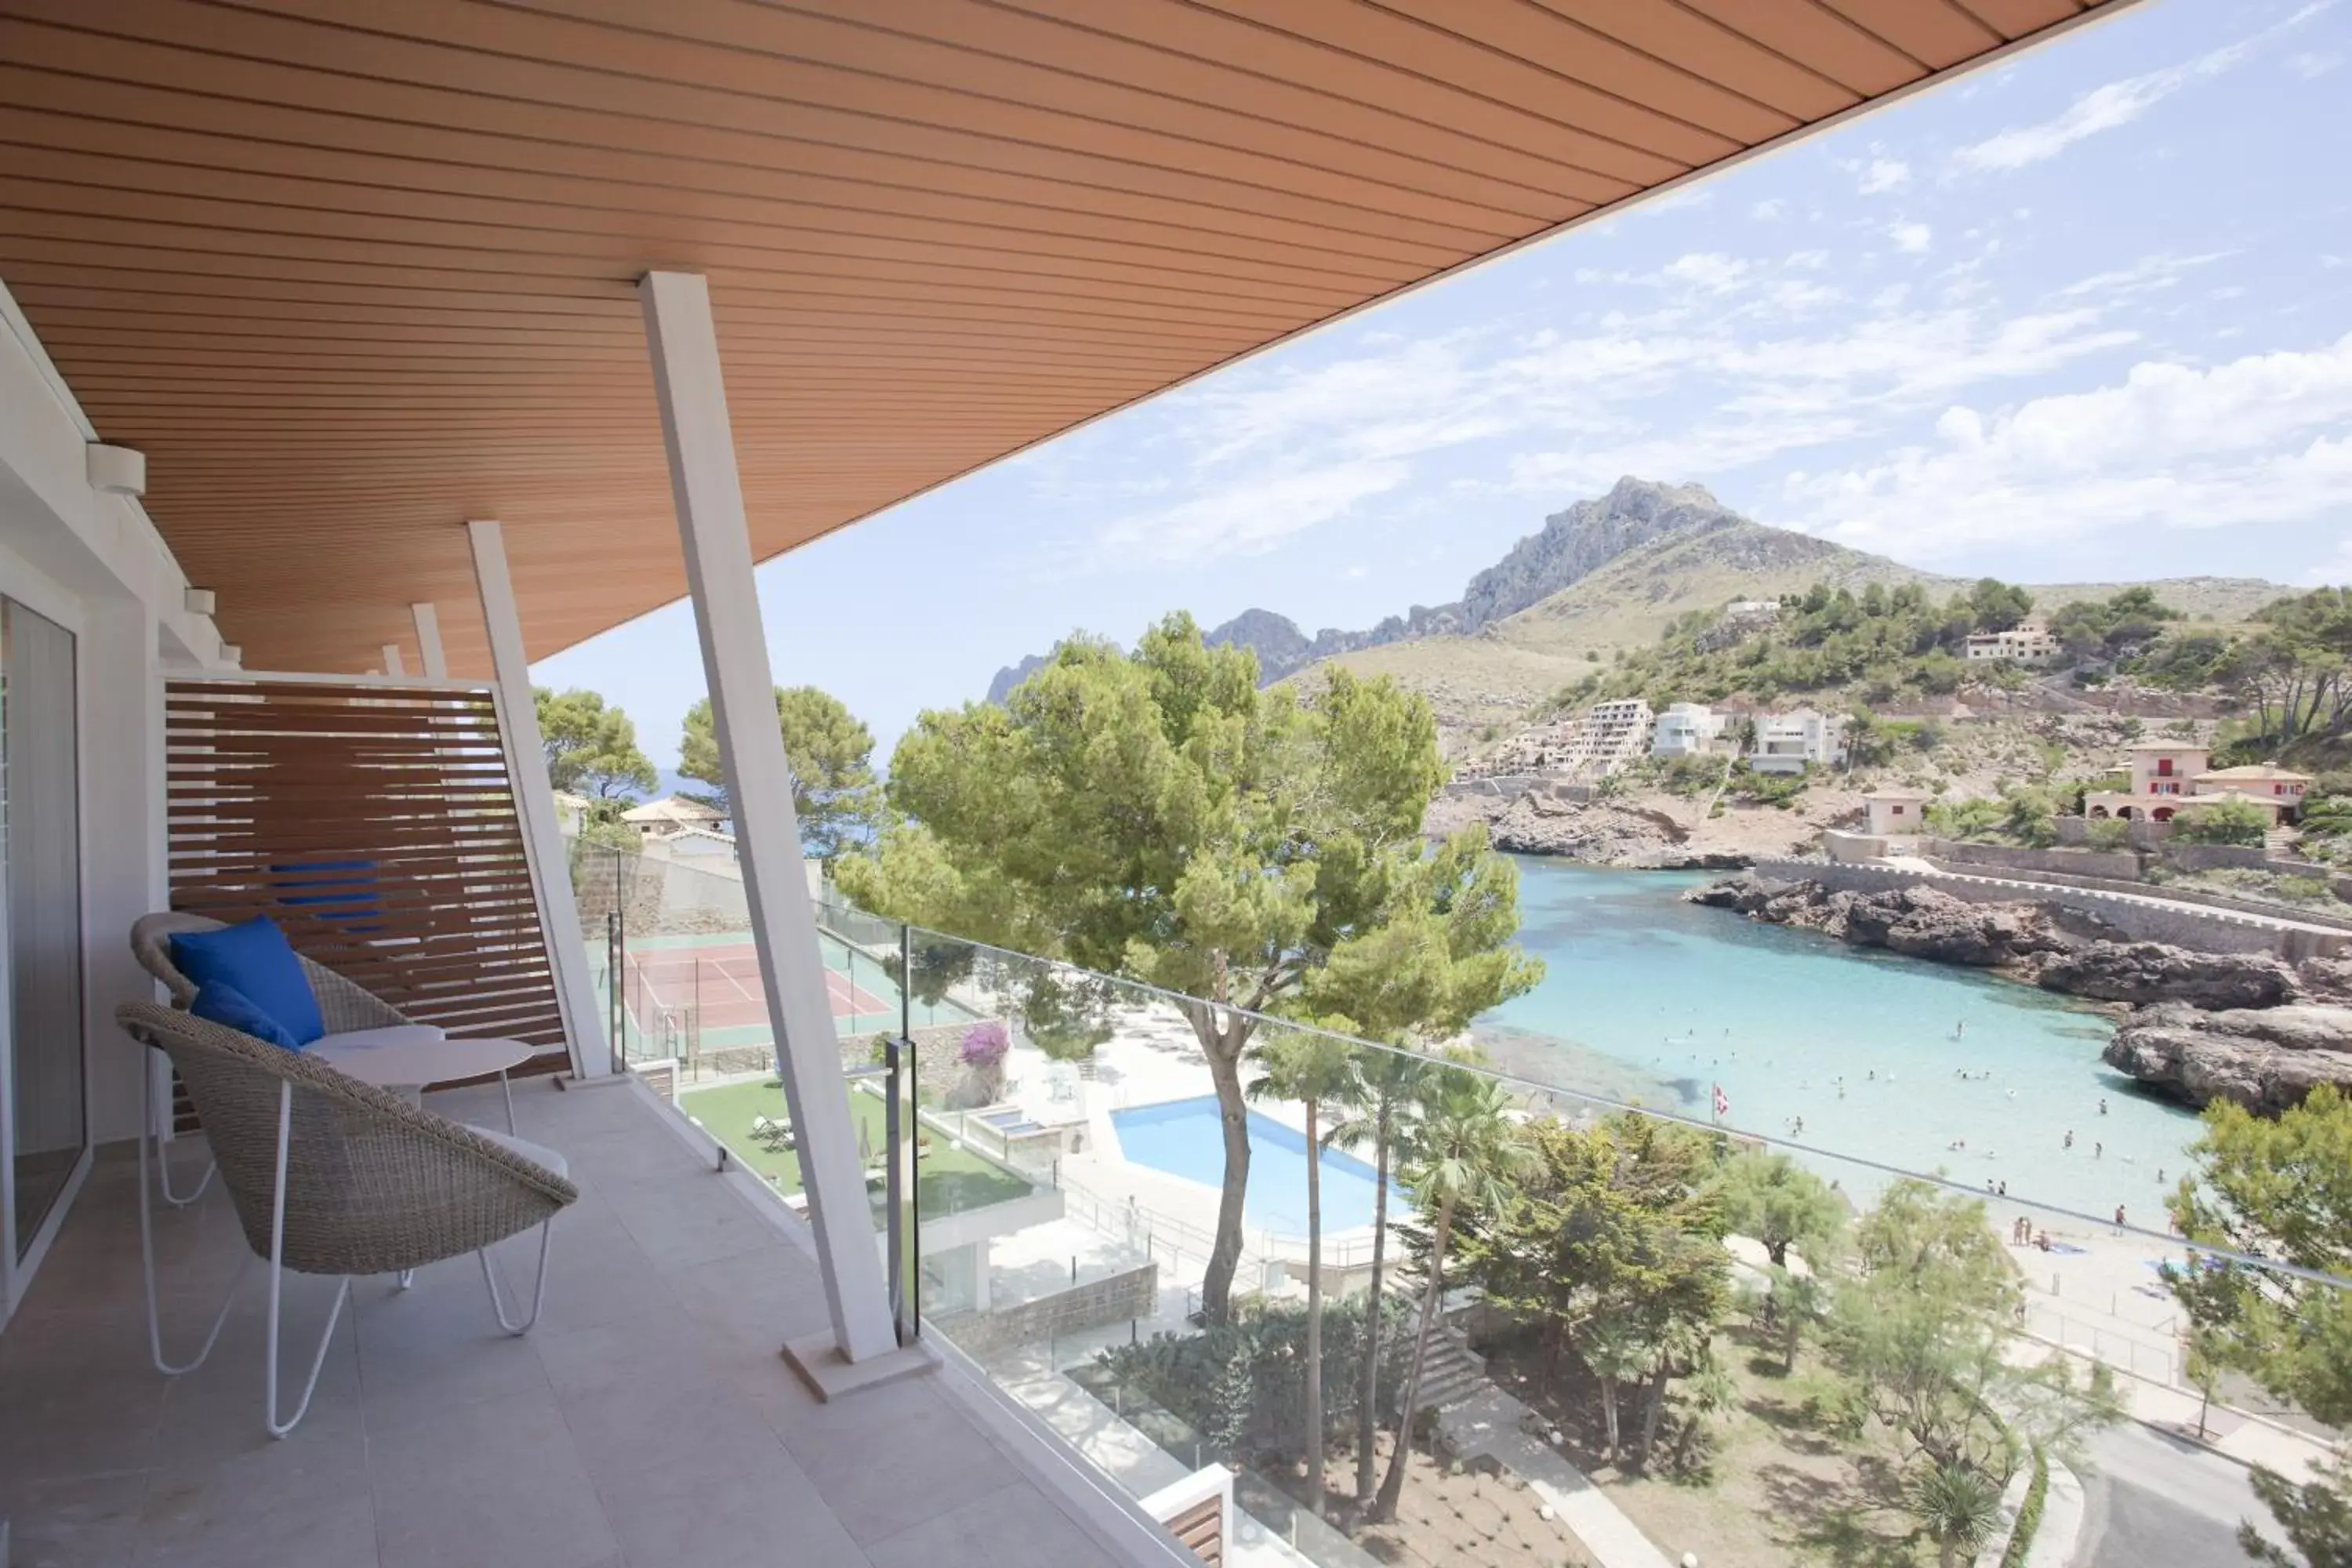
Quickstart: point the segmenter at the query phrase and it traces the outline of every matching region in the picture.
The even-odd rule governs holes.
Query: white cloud
[[[1785,215],[1789,205],[1785,198],[1776,198],[1760,199],[1749,207],[1750,217],[1764,221],[1775,220]]]
[[[1897,189],[1908,183],[1911,173],[1909,165],[1903,161],[1880,157],[1872,159],[1862,170],[1858,189],[1864,195],[1875,195]]]
[[[2343,57],[2339,54],[2331,52],[2302,51],[2289,58],[2287,64],[2289,70],[2307,80],[2327,74],[2341,65]]]
[[[1397,489],[1411,472],[1402,461],[1336,463],[1289,473],[1255,475],[1169,508],[1122,519],[1102,533],[1098,549],[1106,565],[1131,566],[1137,563],[1194,564],[1223,557],[1260,553],[1278,546],[1291,536],[1346,514],[1362,501]]]
[[[2182,256],[2165,253],[2148,256],[2125,268],[2102,271],[2064,286],[2059,293],[2071,297],[2087,296],[2098,300],[2111,300],[2172,288],[2188,273],[2235,253],[2227,251]]]
[[[2229,70],[2254,54],[2270,38],[2328,8],[2335,0],[2315,0],[2278,23],[2236,43],[2214,49],[2186,62],[2103,85],[2079,97],[2056,117],[2031,125],[2014,127],[1960,149],[1954,155],[1954,163],[1963,170],[1981,173],[2006,172],[2045,161],[2080,140],[2129,124],[2180,89]]]
[[[1923,223],[1908,222],[1892,226],[1888,232],[1899,250],[1910,254],[1925,253],[1932,243],[1933,232],[1930,226]]]
[[[1931,559],[1987,542],[2047,541],[2125,528],[2250,526],[2311,521],[2345,511],[2352,490],[2352,438],[2340,434],[2352,418],[2352,334],[2318,350],[2252,355],[2204,369],[2166,362],[2142,362],[2119,383],[2084,393],[2035,398],[2007,413],[1954,405],[1937,422],[1935,444],[1906,447],[1868,467],[1789,478],[1787,497],[1810,513],[1810,525],[1853,543],[1903,549],[1906,558]]]
[[[1736,287],[1749,271],[1748,263],[1719,253],[1690,253],[1678,258],[1663,268],[1665,279],[1719,293]]]

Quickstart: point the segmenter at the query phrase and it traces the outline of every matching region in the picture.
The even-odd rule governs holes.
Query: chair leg
[[[478,1251],[486,1285],[500,1326],[510,1334],[520,1336],[528,1333],[534,1325],[541,1309],[546,1285],[549,1248],[551,1237],[551,1218],[542,1222],[541,1242],[534,1287],[529,1314],[519,1322],[509,1320],[496,1278],[494,1267],[486,1247]]]
[[[218,1169],[216,1162],[208,1161],[204,1173],[194,1189],[184,1196],[173,1193],[167,1145],[156,1128],[152,1108],[154,1062],[148,1062],[148,1075],[142,1086],[142,1100],[147,1135],[155,1139],[159,1189],[167,1205],[174,1208],[184,1207],[197,1201],[208,1188]]]
[[[499,1075],[504,1097],[506,1118],[509,1134],[514,1135],[517,1131],[510,1076],[509,1071],[502,1069]]]
[[[396,1289],[404,1292],[412,1289],[414,1285],[415,1273],[414,1269],[403,1269],[396,1272]]]
[[[185,1207],[201,1198],[217,1173],[217,1163],[208,1160],[203,1175],[194,1189],[184,1195],[175,1195],[172,1190],[170,1163],[165,1145],[159,1133],[156,1137],[158,1170],[158,1187],[166,1203],[175,1208]]]
[[[350,1296],[351,1281],[347,1275],[341,1279],[298,1405],[290,1415],[280,1421],[278,1395],[285,1209],[293,1085],[281,1081],[273,1200],[266,1369],[266,1425],[271,1437],[283,1439],[306,1415],[344,1305]]]
[[[243,1266],[232,1284],[205,1341],[194,1358],[179,1364],[167,1360],[163,1348],[152,1233],[152,1208],[148,1169],[151,1139],[145,1131],[138,1138],[140,1219],[144,1291],[151,1359],[157,1371],[173,1377],[195,1370],[205,1363],[217,1342],[244,1276]],[[152,1128],[152,1075],[146,1079],[142,1109],[148,1119],[145,1125]],[[204,1191],[202,1184],[187,1201],[192,1201]]]

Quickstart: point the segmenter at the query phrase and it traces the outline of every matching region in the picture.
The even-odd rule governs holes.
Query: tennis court
[[[770,1044],[774,1037],[753,943],[747,931],[692,935],[659,935],[628,938],[620,977],[622,1003],[634,1033],[647,1042],[671,1041],[690,1029],[704,1049]],[[820,932],[829,1002],[836,1028],[843,1036],[864,1036],[900,1027],[900,992],[878,959],[829,933]],[[913,1009],[916,1025],[967,1021],[972,1015],[952,1003],[927,1004],[918,1001]],[[599,973],[601,990],[610,978]],[[600,969],[606,955],[595,953]]]

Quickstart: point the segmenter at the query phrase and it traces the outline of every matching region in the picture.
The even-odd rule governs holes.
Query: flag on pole
[[[1729,1111],[1729,1102],[1727,1097],[1718,1083],[1713,1086],[1713,1108],[1714,1117],[1719,1121]]]

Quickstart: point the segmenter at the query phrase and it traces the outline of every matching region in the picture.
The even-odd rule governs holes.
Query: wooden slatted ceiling
[[[563,1031],[502,752],[495,705],[488,692],[257,681],[188,680],[166,683],[167,802],[173,907],[232,921],[268,912],[301,952],[358,983],[411,1016],[463,1037],[517,1038],[544,1048],[550,1065],[562,1062]]]
[[[408,603],[436,601],[457,668],[486,665],[460,521],[502,519],[534,658],[676,597],[684,584],[633,281],[656,266],[709,273],[757,553],[769,555],[1274,340],[2076,20],[2099,0],[0,0],[0,271],[103,436],[150,455],[149,510],[253,667],[359,670],[409,635]]]

